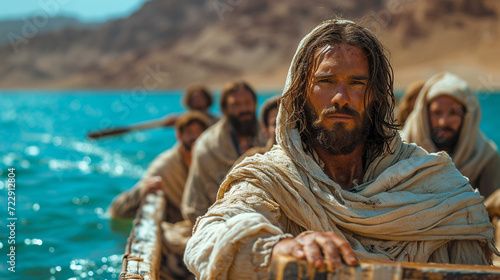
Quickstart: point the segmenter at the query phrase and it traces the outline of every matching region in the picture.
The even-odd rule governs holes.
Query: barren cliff
[[[480,91],[500,87],[500,57],[498,53],[500,46],[500,2],[492,0],[371,0],[367,1],[329,0],[300,1],[234,0],[154,0],[145,3],[143,7],[130,17],[109,22],[95,29],[85,30],[70,28],[49,33],[20,34],[16,39],[0,48],[0,88],[127,88],[142,87],[147,89],[180,88],[194,82],[205,83],[211,87],[219,87],[229,80],[244,78],[258,88],[278,88],[282,87],[289,64],[299,41],[313,26],[325,19],[337,16],[361,21],[377,33],[391,54],[396,80],[396,87],[403,88],[412,80],[427,78],[438,71],[449,70],[461,75]]]

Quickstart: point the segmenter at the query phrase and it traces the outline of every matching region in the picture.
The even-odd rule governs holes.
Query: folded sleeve
[[[140,182],[130,190],[122,193],[114,199],[110,206],[109,211],[111,217],[116,218],[124,218],[122,219],[134,218],[139,207],[142,199],[144,196],[144,188],[141,187],[141,182]]]
[[[269,194],[247,182],[241,182],[235,184],[225,195],[223,199],[218,200],[209,210],[206,215],[199,219],[193,231],[193,235],[188,242],[185,253],[185,262],[189,269],[196,275],[197,279],[269,279],[269,267],[272,248],[281,239],[293,236],[284,233],[279,221],[281,217],[279,207],[271,198]]]
[[[151,164],[149,165],[145,175],[141,179],[133,188],[120,194],[114,199],[109,208],[110,215],[114,218],[134,218],[142,200],[145,195],[145,182],[150,178],[157,176],[162,176],[164,172],[165,166],[168,161],[171,157],[171,150],[167,150],[155,158]]]

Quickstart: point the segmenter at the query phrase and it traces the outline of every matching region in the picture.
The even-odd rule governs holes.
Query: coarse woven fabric
[[[439,151],[431,139],[431,131],[428,106],[430,102],[439,96],[446,95],[451,97],[461,103],[465,108],[465,113],[457,144],[451,155],[454,163],[459,171],[470,180],[472,186],[478,189],[483,196],[487,197],[500,187],[500,158],[495,143],[488,139],[479,128],[481,117],[481,109],[478,98],[465,81],[453,74],[448,72],[442,72],[431,77],[424,85],[417,98],[414,109],[410,114],[404,126],[402,136],[404,140],[410,143],[415,143],[431,153]]]
[[[347,239],[360,260],[370,261],[381,260],[475,264],[488,264],[487,253],[494,249],[493,238],[493,228],[486,213],[482,198],[456,169],[448,156],[444,153],[430,154],[415,145],[405,144],[398,135],[391,144],[394,154],[384,154],[375,159],[367,168],[362,184],[350,190],[344,190],[329,178],[310,154],[305,152],[299,133],[295,127],[286,124],[287,111],[280,107],[277,122],[277,145],[268,153],[247,158],[233,169],[221,186],[217,201],[195,225],[192,238],[188,241],[184,259],[189,269],[200,279],[268,279],[272,248],[281,239],[297,235],[305,231],[332,231]],[[291,75],[290,70],[284,92],[290,87]],[[350,21],[337,21],[336,24],[350,24]],[[303,47],[306,36],[299,45],[299,49]]]
[[[208,128],[197,140],[194,150],[191,164],[182,199],[181,210],[184,218],[191,221],[194,225],[197,217],[205,214],[209,207],[215,202],[218,189],[234,162],[238,159],[239,155],[233,142],[231,137],[230,126],[227,118],[223,118],[215,124]],[[253,139],[252,146],[264,146],[266,141],[262,134],[260,126],[258,132]]]
[[[156,176],[160,176],[165,183],[162,189],[167,199],[167,220],[171,222],[176,222],[182,219],[180,205],[189,169],[188,165],[183,161],[181,151],[181,144],[178,143],[171,148],[165,151],[156,157],[149,166],[145,174],[137,184],[130,190],[119,195],[113,202],[110,208],[111,216],[123,218],[133,218],[145,194],[145,182],[149,179]]]

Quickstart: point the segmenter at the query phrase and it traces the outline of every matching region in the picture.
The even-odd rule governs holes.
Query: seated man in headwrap
[[[190,169],[181,205],[181,210],[185,219],[194,223],[197,217],[203,215],[214,202],[220,185],[233,164],[241,155],[251,148],[257,146],[264,146],[266,141],[256,117],[257,97],[253,89],[246,82],[230,82],[223,88],[220,99],[220,107],[224,117],[204,132],[198,140],[193,155],[193,163]]]
[[[268,279],[270,261],[274,256],[283,255],[305,259],[314,266],[332,269],[343,261],[349,265],[356,265],[359,261],[395,261],[475,264],[488,264],[493,250],[493,228],[486,213],[482,198],[454,166],[447,153],[430,154],[414,144],[403,144],[395,127],[392,68],[379,41],[371,31],[350,21],[331,20],[322,23],[301,41],[291,65],[280,102],[276,132],[278,145],[265,154],[247,158],[228,174],[221,186],[216,201],[205,215],[198,219],[186,248],[184,261],[198,279]]]
[[[176,123],[176,136],[179,142],[171,148],[158,155],[149,166],[145,174],[137,184],[131,189],[122,193],[113,200],[109,210],[112,217],[117,218],[134,218],[142,200],[148,192],[158,189],[162,189],[166,197],[167,203],[167,215],[166,220],[170,222],[177,222],[183,219],[180,209],[180,205],[185,184],[191,162],[192,149],[197,139],[210,124],[209,119],[202,113],[196,111],[192,111],[177,118]]]
[[[210,126],[210,121],[203,113],[196,111],[191,111],[176,118],[175,126],[178,142],[171,148],[157,156],[149,166],[145,174],[141,179],[132,189],[122,193],[114,199],[109,210],[112,218],[134,218],[141,202],[148,192],[153,192],[161,188],[166,198],[166,220],[161,222],[163,244],[162,248],[162,261],[160,274],[166,279],[194,279],[193,275],[189,273],[182,261],[183,257],[184,247],[191,234],[192,222],[184,221],[180,209],[180,205],[191,162],[192,150],[198,137]]]
[[[415,104],[415,108],[409,116],[403,130],[403,139],[411,143],[415,143],[430,152],[445,151],[449,154],[458,170],[469,179],[471,185],[479,190],[480,194],[486,197],[490,196],[494,191],[500,188],[500,158],[495,143],[488,139],[479,128],[481,117],[481,109],[479,101],[475,94],[464,80],[449,72],[445,72],[434,75],[426,82],[419,94]]]

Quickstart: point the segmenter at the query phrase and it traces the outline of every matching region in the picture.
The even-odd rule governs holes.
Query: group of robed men
[[[481,112],[478,100],[465,81],[450,73],[438,73],[422,85],[414,106],[400,134],[400,122],[394,116],[395,103],[392,68],[382,45],[372,31],[350,20],[329,20],[320,24],[303,38],[292,61],[273,121],[277,124],[265,150],[234,163],[248,149],[266,144],[255,117],[256,93],[245,83],[230,83],[222,91],[220,104],[224,117],[208,128],[208,121],[176,121],[178,144],[154,160],[145,176],[132,191],[120,195],[110,208],[113,216],[127,216],[121,206],[126,197],[138,198],[145,192],[138,190],[149,184],[151,189],[164,188],[168,203],[177,210],[177,219],[168,220],[164,229],[185,233],[181,243],[178,237],[167,241],[178,245],[177,260],[184,254],[184,262],[197,279],[265,279],[269,277],[269,264],[275,256],[284,255],[304,259],[316,267],[331,269],[341,264],[355,265],[360,261],[394,261],[472,264],[492,264],[492,253],[498,254],[494,242],[494,230],[487,213],[483,196],[494,202],[487,203],[489,214],[496,214],[500,199],[495,199],[500,182],[499,157],[496,147],[479,129]],[[166,165],[162,172],[156,163],[169,154],[179,162],[184,159],[182,170]],[[194,140],[201,134],[192,153],[192,164],[182,156],[186,151],[191,152]],[[194,124],[191,138],[181,136]]]
[[[224,117],[219,120],[209,114],[208,109],[212,103],[212,97],[205,87],[198,85],[187,87],[184,103],[190,110],[185,115],[169,117],[165,120],[165,125],[175,125],[178,142],[175,146],[156,157],[150,165],[142,179],[130,190],[122,193],[113,202],[109,210],[112,217],[119,218],[133,218],[138,209],[141,201],[147,193],[162,189],[167,201],[166,220],[162,225],[164,242],[167,246],[163,252],[167,260],[162,272],[163,278],[174,278],[185,279],[191,276],[183,264],[182,258],[185,243],[190,236],[192,227],[197,217],[203,215],[215,201],[218,187],[231,167],[245,157],[257,153],[264,153],[274,145],[274,133],[278,108],[277,97],[270,97],[261,107],[261,125],[256,119],[257,104],[257,94],[245,81],[230,82],[223,88],[220,99],[220,107]]]

